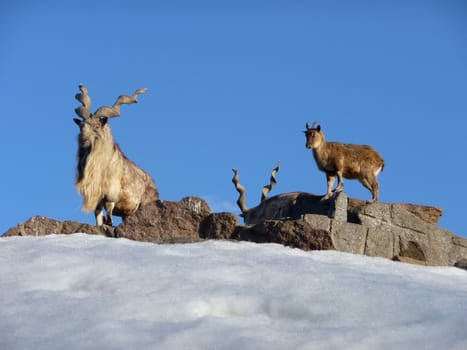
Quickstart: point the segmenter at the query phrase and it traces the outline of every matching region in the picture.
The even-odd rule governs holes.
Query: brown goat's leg
[[[359,180],[365,188],[367,188],[372,194],[372,198],[370,202],[376,202],[378,201],[378,197],[379,187],[378,183],[375,177],[373,178],[369,178],[365,177],[360,179]]]
[[[334,192],[339,193],[337,192],[342,192],[344,185],[342,172],[340,171],[341,172],[337,172],[338,184]]]
[[[372,194],[372,202],[378,202],[379,200],[379,185],[376,179],[376,177],[374,177],[371,182],[372,188],[371,190]]]
[[[332,195],[332,188],[334,184],[335,180],[335,176],[333,175],[326,174],[327,182],[327,191],[326,195],[322,198],[322,200],[326,200],[330,198]]]

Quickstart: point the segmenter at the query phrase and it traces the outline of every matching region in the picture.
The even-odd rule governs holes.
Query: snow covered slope
[[[0,349],[292,349],[467,349],[467,272],[456,268],[428,268],[330,251],[306,252],[277,245],[214,241],[192,244],[159,245],[77,234],[72,236],[53,235],[41,238],[17,237],[0,239]]]

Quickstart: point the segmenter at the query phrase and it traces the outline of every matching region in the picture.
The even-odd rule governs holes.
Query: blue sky
[[[94,223],[94,215],[81,212],[81,198],[74,186],[78,127],[72,121],[78,103],[74,98],[80,83],[85,84],[93,101],[93,108],[112,104],[118,95],[131,93],[138,88],[146,87],[150,90],[139,98],[140,104],[122,107],[122,117],[110,121],[114,137],[128,157],[152,175],[164,200],[178,200],[191,194],[207,199],[213,211],[236,211],[237,194],[231,182],[233,166],[239,168],[241,181],[247,188],[247,204],[251,207],[258,205],[262,186],[267,184],[270,172],[279,159],[282,164],[277,186],[270,195],[297,190],[324,195],[326,189],[325,175],[318,171],[302,132],[307,121],[319,121],[328,140],[373,145],[386,161],[385,171],[379,176],[381,202],[422,204],[441,207],[445,211],[439,225],[459,235],[467,236],[466,214],[467,86],[467,3],[462,1],[128,1],[13,1],[0,4],[0,66],[3,130],[0,144],[2,152],[0,233],[34,215]],[[344,188],[349,196],[368,200],[371,194],[357,182],[348,180]]]

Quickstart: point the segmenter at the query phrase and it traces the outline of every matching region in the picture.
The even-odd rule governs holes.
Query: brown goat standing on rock
[[[324,134],[321,130],[321,127],[314,124],[310,128],[307,122],[305,132],[306,138],[306,147],[313,150],[313,155],[317,165],[320,170],[326,173],[327,183],[327,192],[323,200],[329,199],[332,194],[332,189],[336,175],[338,179],[338,184],[334,191],[339,192],[343,190],[344,185],[343,178],[352,179],[358,179],[372,194],[372,198],[371,202],[377,202],[379,198],[379,186],[376,177],[384,168],[384,161],[378,152],[371,147],[366,145],[344,144],[337,142],[326,142]]]
[[[123,154],[118,145],[114,141],[107,119],[120,116],[120,105],[137,103],[137,95],[147,92],[147,89],[139,89],[132,96],[120,95],[112,107],[105,106],[98,109],[93,115],[90,111],[91,103],[87,88],[83,85],[79,85],[80,92],[75,97],[82,105],[75,109],[76,114],[83,119],[73,119],[80,128],[80,133],[78,137],[78,146],[76,184],[77,189],[84,197],[83,210],[88,211],[94,211],[97,227],[104,224],[112,225],[112,214],[124,218],[135,213],[139,206],[159,199],[158,191],[151,177]],[[104,222],[103,213],[104,207],[107,214]]]

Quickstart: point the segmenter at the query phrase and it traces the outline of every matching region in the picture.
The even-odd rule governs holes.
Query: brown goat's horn
[[[275,176],[279,171],[281,165],[280,162],[278,162],[276,167],[272,170],[271,174],[270,181],[269,185],[264,186],[262,190],[261,202],[263,202],[267,197],[269,193],[272,189],[277,183]]]
[[[317,121],[314,121],[311,126],[310,128],[308,121],[306,124],[306,128],[307,130],[312,129],[316,127],[318,123]]]
[[[90,111],[91,105],[91,100],[88,94],[88,92],[87,88],[83,85],[79,85],[79,90],[80,88],[81,93],[76,94],[75,97],[82,105],[78,107],[75,109],[75,113],[83,119],[88,119],[91,115]]]
[[[137,89],[132,96],[124,95],[120,95],[112,107],[106,106],[100,107],[93,115],[93,117],[102,117],[111,118],[120,116],[120,106],[123,104],[130,104],[137,103],[137,96],[144,93],[149,89],[145,88]]]
[[[232,180],[233,184],[234,183],[235,187],[239,194],[239,197],[237,201],[237,205],[238,205],[243,215],[244,214],[248,211],[248,208],[245,203],[246,199],[246,194],[245,196],[246,189],[244,186],[239,183],[239,179],[238,170],[234,167],[232,170],[235,174]]]

